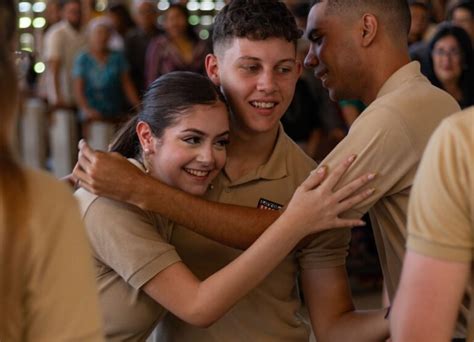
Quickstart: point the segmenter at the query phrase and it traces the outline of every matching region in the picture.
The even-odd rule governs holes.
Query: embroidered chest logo
[[[258,203],[257,207],[258,209],[269,210],[273,210],[277,211],[281,209],[284,206],[280,204],[279,204],[263,198],[261,198]]]

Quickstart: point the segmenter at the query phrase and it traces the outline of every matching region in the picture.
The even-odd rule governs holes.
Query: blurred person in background
[[[77,54],[85,45],[85,39],[81,31],[81,2],[78,0],[61,0],[60,4],[62,21],[53,25],[45,36],[44,57],[47,64],[47,98],[50,105],[57,108],[74,108],[76,103],[74,98],[73,87],[72,71],[74,60]]]
[[[456,2],[449,8],[448,17],[452,22],[454,24],[458,26],[463,28],[469,35],[471,39],[471,43],[474,43],[474,0],[462,0]]]
[[[474,104],[473,62],[473,52],[470,37],[462,28],[449,23],[444,23],[439,26],[438,30],[430,42],[428,48],[427,63],[422,70],[432,83],[436,86],[446,91],[456,99],[462,108],[469,106]]]
[[[145,75],[145,62],[146,52],[150,41],[155,37],[165,32],[158,26],[158,10],[155,2],[148,0],[139,0],[134,6],[134,10],[133,12],[137,27],[129,32],[125,38],[125,52],[127,60],[130,66],[130,72],[132,80],[139,95],[143,94],[146,88]]]
[[[107,10],[106,17],[110,20],[114,30],[112,34],[111,38],[109,42],[109,47],[114,50],[124,50],[125,46],[125,38],[130,32],[136,28],[136,24],[132,17],[128,8],[126,5],[120,2],[110,2]]]
[[[165,34],[152,39],[148,47],[146,56],[145,75],[147,84],[151,83],[158,77],[172,71],[190,71],[204,74],[204,59],[209,52],[209,47],[207,43],[199,38],[188,21],[189,14],[185,6],[177,4],[173,4],[163,13],[163,26]]]
[[[68,188],[45,173],[27,169],[17,162],[13,142],[16,130],[16,117],[18,98],[17,76],[14,68],[13,55],[17,19],[15,8],[17,3],[13,0],[2,0],[0,4],[0,45],[0,113],[2,124],[0,128],[0,328],[0,340],[9,342],[24,341],[63,341],[98,342],[103,341],[98,305],[97,291],[92,268],[92,261],[77,205]]]
[[[106,18],[99,17],[91,21],[88,26],[87,36],[88,40],[88,48],[77,56],[74,66],[74,86],[83,125],[83,135],[97,141],[94,137],[90,136],[91,123],[102,122],[106,132],[96,133],[105,136],[97,138],[104,142],[95,144],[96,148],[103,150],[107,149],[108,142],[115,131],[115,125],[124,118],[125,104],[123,100],[127,99],[133,106],[139,106],[139,98],[130,77],[128,64],[123,53],[119,51],[109,50],[109,40],[113,29]]]
[[[428,28],[429,24],[429,9],[427,5],[423,2],[418,0],[410,0],[409,2],[411,17],[411,24],[409,33],[408,38],[408,44],[411,45],[418,42],[422,41]]]

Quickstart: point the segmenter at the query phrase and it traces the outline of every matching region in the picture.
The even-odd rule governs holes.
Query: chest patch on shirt
[[[273,210],[277,211],[281,209],[284,206],[280,204],[279,204],[263,198],[261,198],[258,203],[257,207],[258,209],[269,210]]]

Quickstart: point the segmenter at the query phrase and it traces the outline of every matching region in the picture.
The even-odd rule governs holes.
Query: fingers
[[[370,173],[363,176],[359,177],[343,187],[334,193],[335,196],[337,201],[339,202],[343,200],[354,193],[369,182],[373,180],[375,178],[376,174],[374,173]]]
[[[336,167],[335,169],[330,171],[329,175],[326,180],[323,184],[327,189],[333,189],[342,177],[349,167],[354,161],[356,159],[356,155],[351,155],[345,160]]]
[[[369,197],[375,192],[375,188],[371,188],[369,189],[364,191],[360,193],[350,197],[345,200],[337,205],[336,208],[337,212],[340,213],[344,212],[350,209],[356,205],[357,204],[363,201]]]
[[[80,187],[84,187],[89,186],[89,188],[92,183],[92,179],[81,167],[78,162],[74,168],[73,171],[73,175],[75,179],[76,180],[75,185],[79,185],[77,181],[80,181]]]
[[[315,188],[316,187],[321,184],[321,183],[324,179],[326,175],[327,171],[325,166],[324,166],[312,171],[308,177],[306,179],[301,185],[302,189],[306,191],[308,191]]]
[[[348,228],[364,226],[366,225],[366,222],[362,220],[358,219],[349,219],[337,218],[334,222],[334,227],[331,228],[345,228],[350,227]]]

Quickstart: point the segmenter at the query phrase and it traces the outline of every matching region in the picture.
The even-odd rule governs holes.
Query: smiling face
[[[326,14],[327,2],[321,2],[312,7],[309,14],[306,32],[307,37],[310,42],[310,46],[309,51],[305,59],[305,67],[314,69],[315,77],[321,79],[323,86],[327,89],[332,100],[353,99],[359,99],[359,82],[363,74],[361,74],[362,60],[358,55],[359,50],[356,44],[358,31],[356,27],[349,18],[337,15],[330,14]]]
[[[146,158],[151,175],[169,185],[194,195],[203,195],[212,181],[224,166],[226,158],[226,148],[229,132],[228,113],[224,104],[219,101],[212,105],[195,105],[185,111],[173,125],[165,129],[161,138],[152,137],[151,146],[152,154]]]
[[[228,101],[231,108],[233,121],[235,125],[234,129],[242,130],[249,133],[264,133],[276,130],[280,119],[287,109],[293,97],[296,83],[301,71],[301,65],[296,60],[295,44],[280,38],[270,38],[263,40],[251,40],[244,38],[235,38],[224,47],[219,47],[216,55],[209,56],[206,65],[209,76],[216,84],[220,86]]]
[[[462,73],[462,53],[459,45],[454,36],[448,35],[438,40],[435,44],[432,51],[433,67],[435,75],[442,84],[447,83],[458,82]]]

